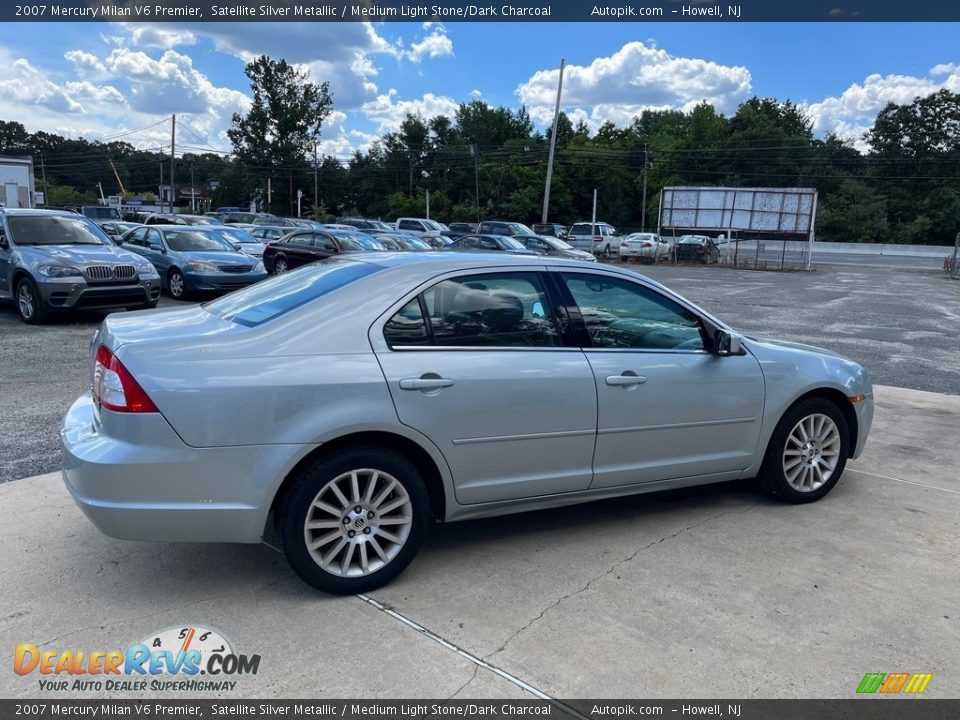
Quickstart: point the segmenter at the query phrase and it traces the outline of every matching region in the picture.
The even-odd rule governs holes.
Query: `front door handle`
[[[440,377],[421,377],[419,378],[411,378],[401,379],[399,383],[400,390],[437,390],[455,385],[454,380]]]
[[[607,376],[606,379],[606,384],[612,386],[636,386],[634,385],[645,383],[647,378],[643,376],[639,376],[627,370],[624,374]]]

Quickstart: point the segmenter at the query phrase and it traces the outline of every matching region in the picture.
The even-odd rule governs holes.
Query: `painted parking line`
[[[957,495],[960,495],[960,490],[945,488],[926,484],[871,472],[847,467],[845,473],[853,472],[869,476],[893,481],[901,483]]]
[[[562,712],[580,720],[588,720],[583,714],[510,673],[486,661],[440,636],[411,619],[364,594],[357,594],[356,597],[387,615],[476,665],[495,674],[539,699],[549,702]]]

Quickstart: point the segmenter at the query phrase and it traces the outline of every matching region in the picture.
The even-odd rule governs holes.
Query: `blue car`
[[[155,225],[135,228],[122,237],[122,246],[144,257],[153,264],[160,276],[162,285],[174,299],[183,299],[188,293],[197,291],[228,292],[242,288],[268,277],[261,260],[237,250],[214,226]]]

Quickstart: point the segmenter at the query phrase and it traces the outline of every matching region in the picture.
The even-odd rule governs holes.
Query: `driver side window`
[[[675,350],[705,351],[703,324],[696,314],[650,288],[623,279],[598,275],[569,273],[562,276],[580,309],[593,347],[600,349]]]

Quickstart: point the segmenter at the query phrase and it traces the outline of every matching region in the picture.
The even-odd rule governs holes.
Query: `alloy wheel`
[[[797,423],[788,435],[783,453],[782,461],[784,476],[789,486],[798,492],[811,492],[818,489],[831,478],[838,465],[842,443],[839,429],[834,421],[826,415],[817,413],[806,416]]]
[[[366,467],[345,472],[327,483],[313,499],[304,521],[304,536],[307,548],[314,562],[326,572],[339,577],[364,577],[380,570],[398,555],[409,537],[413,524],[413,509],[409,493],[396,478],[385,472]]]
[[[21,282],[17,294],[18,307],[22,318],[28,321],[33,318],[35,311],[35,301],[33,293],[27,282]]]

